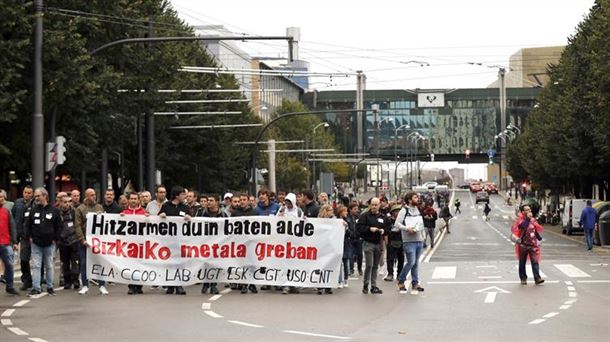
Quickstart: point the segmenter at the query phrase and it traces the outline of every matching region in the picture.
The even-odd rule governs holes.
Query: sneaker
[[[21,294],[13,288],[6,288],[6,292],[7,294],[19,296]]]
[[[176,294],[179,295],[186,295],[186,292],[182,286],[178,286],[176,289]]]
[[[210,293],[215,295],[218,294],[219,294],[219,289],[218,291],[217,287],[213,287],[210,289]]]
[[[343,283],[340,283],[338,286],[338,288],[342,289],[344,287]]]
[[[317,292],[318,295],[322,295],[323,293],[323,289],[318,289]]]
[[[202,286],[201,293],[203,294],[207,293],[207,292],[209,288],[209,286],[205,284],[203,285]],[[173,294],[173,289],[172,292]],[[168,289],[169,291],[169,288]]]
[[[83,295],[87,294],[89,290],[88,286],[83,286],[78,293],[79,295]]]
[[[398,286],[399,291],[403,292],[404,290],[406,293],[406,288],[404,284],[404,282],[398,282],[397,286]]]
[[[77,279],[73,284],[73,287],[75,290],[80,288],[80,283]]]
[[[28,298],[29,297],[41,294],[41,291],[36,289],[32,289],[28,294]]]
[[[546,281],[543,279],[537,279],[536,281],[535,279],[535,284],[538,285],[542,284]]]
[[[373,287],[372,287],[370,292],[373,294],[381,294],[383,293],[382,290],[375,286]]]
[[[241,294],[246,294],[248,291],[248,287],[246,285],[242,285],[241,290],[240,289]]]
[[[135,293],[138,294],[143,294],[143,290],[141,284],[140,286],[136,286],[135,289]]]
[[[290,290],[290,288],[286,286],[287,287],[283,287],[282,294],[289,294]],[[317,291],[319,292],[321,291]],[[322,293],[318,293],[320,294]]]
[[[333,294],[332,288],[326,288],[325,291],[326,294]]]
[[[270,290],[271,288],[271,286],[267,285],[265,285],[261,287],[261,290]]]
[[[133,295],[136,294],[136,293],[133,287],[129,286],[127,294],[129,295]]]
[[[47,291],[48,295],[51,296],[56,296],[56,293],[53,288],[48,288]]]
[[[392,281],[394,280],[393,275],[387,275],[384,279],[384,281]]]
[[[368,287],[366,286],[364,286],[362,290],[363,295],[364,294],[368,294],[369,292]]]
[[[521,281],[521,285],[527,285],[527,280],[523,279]]]
[[[348,282],[346,281],[343,285],[344,288],[348,288],[349,286]]]
[[[99,291],[101,295],[108,295],[109,293],[105,286],[103,285],[99,287]]]
[[[71,283],[68,283],[64,284],[63,288],[64,290],[68,290],[72,288],[72,284]]]
[[[248,286],[248,288],[250,291],[251,292],[255,294],[259,293],[258,292],[258,291],[255,285],[252,284]]]

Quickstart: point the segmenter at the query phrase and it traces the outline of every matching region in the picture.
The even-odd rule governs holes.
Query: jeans
[[[346,284],[349,277],[349,266],[351,263],[350,259],[348,258],[343,258],[342,261],[342,267],[343,279],[340,279],[340,283],[342,281]]]
[[[79,242],[77,242],[70,245],[59,245],[60,254],[60,258],[62,263],[62,268],[64,280],[64,284],[67,285],[78,284],[78,277],[80,273],[80,269],[79,262],[80,257]]]
[[[426,227],[427,235],[426,240],[428,236],[429,238],[430,236],[430,242],[431,248],[434,248],[434,233],[435,227]]]
[[[363,251],[362,247],[363,245],[363,241],[359,239],[355,239],[357,240],[352,240],[352,258],[353,256],[352,261],[350,264],[350,273],[354,273],[354,263],[357,263],[357,269],[359,273],[362,273]]]
[[[588,250],[591,250],[593,247],[593,237],[594,229],[586,229],[585,227],[584,232],[585,238]]]
[[[399,275],[399,283],[405,283],[406,279],[408,273],[411,272],[412,284],[415,285],[419,283],[418,270],[419,258],[423,250],[423,241],[410,241],[408,242],[403,242],[403,248],[407,258],[407,262]]]
[[[390,242],[387,246],[387,255],[386,259],[388,276],[394,276],[394,268],[395,260],[397,263],[397,275],[401,273],[404,263],[404,253],[402,247],[393,247]]]
[[[35,244],[31,242],[32,256],[34,264],[33,273],[33,289],[36,290],[41,291],[41,269],[44,262],[45,273],[46,271],[46,277],[47,289],[53,289],[53,275],[54,277],[53,261],[55,249],[55,244],[50,244],[52,245],[42,247]]]
[[[527,276],[525,268],[526,262],[529,255],[533,275],[535,280],[541,279],[539,272],[539,265],[536,259],[536,252],[534,248],[529,248],[523,245],[520,245],[519,252],[519,274],[520,280],[527,280]]]
[[[4,271],[4,275],[6,283],[6,289],[11,289],[14,285],[14,268],[13,264],[14,260],[14,253],[11,245],[0,245],[0,258],[3,264],[5,269]]]
[[[378,268],[379,262],[381,255],[381,251],[380,244],[371,243],[363,240],[362,247],[366,264],[364,273],[363,284],[365,288],[368,288],[369,281],[372,287],[376,287],[377,283]]]
[[[87,276],[87,249],[88,247],[82,244],[80,244],[80,272],[82,285],[83,287],[87,286],[88,288],[89,284]],[[100,287],[105,285],[105,281],[101,280],[97,280]]]

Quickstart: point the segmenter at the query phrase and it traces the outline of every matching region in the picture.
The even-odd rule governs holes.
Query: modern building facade
[[[434,154],[435,161],[470,159],[471,162],[484,162],[489,150],[494,150],[494,156],[498,156],[496,135],[500,132],[500,116],[499,89],[483,88],[481,89],[464,89],[368,90],[364,92],[364,108],[371,109],[373,104],[379,105],[379,125],[375,124],[373,110],[368,110],[363,118],[365,152],[376,152],[376,137],[379,137],[379,155],[385,159],[402,158],[408,153],[418,153],[421,160],[430,159],[429,155]],[[305,94],[304,102],[313,110],[330,110],[325,119],[333,123],[338,142],[345,151],[356,152],[357,143],[356,116],[334,115],[331,110],[354,109],[356,105],[356,91],[326,91]],[[540,92],[540,88],[507,88],[507,123],[521,128],[526,116],[533,107]],[[419,140],[417,144],[407,141],[406,137],[413,132],[419,132],[427,140]]]
[[[549,81],[548,69],[550,65],[557,65],[565,46],[551,46],[549,47],[522,48],[509,57],[509,68],[505,78],[506,87],[543,87],[547,85]],[[489,85],[490,88],[498,88],[498,80]]]

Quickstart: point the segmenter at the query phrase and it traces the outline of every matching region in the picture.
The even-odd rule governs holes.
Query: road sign
[[[492,286],[486,288],[474,291],[476,293],[486,293],[486,297],[485,298],[484,303],[491,304],[495,302],[496,296],[498,293],[502,293],[507,294],[512,292],[503,289],[496,286]]]
[[[56,147],[57,149],[57,144],[53,142],[47,142],[46,145],[46,172],[50,172],[57,164],[57,154]]]
[[[487,154],[489,158],[493,158],[495,155],[496,151],[493,149],[489,149],[487,152]]]

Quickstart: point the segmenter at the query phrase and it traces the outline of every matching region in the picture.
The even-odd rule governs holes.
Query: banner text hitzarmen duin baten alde
[[[218,282],[310,287],[337,287],[343,249],[343,238],[345,230],[342,220],[310,218],[303,220],[288,218],[257,216],[226,218],[193,218],[186,220],[182,217],[168,217],[88,213],[87,218],[87,241],[89,245],[87,256],[88,274],[90,278],[122,283],[148,285],[190,285],[203,282]]]

